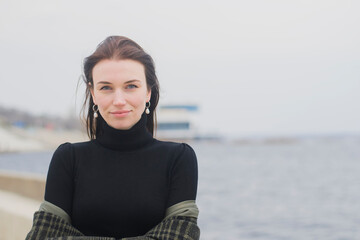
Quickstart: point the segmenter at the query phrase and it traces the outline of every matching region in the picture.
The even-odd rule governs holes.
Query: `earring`
[[[98,117],[98,112],[97,114],[98,110],[98,105],[96,105],[94,104],[92,108],[93,112],[94,112],[93,115],[95,119]]]
[[[150,114],[150,112],[149,108],[151,104],[150,105],[150,101],[146,103],[146,107],[145,112],[146,114]]]

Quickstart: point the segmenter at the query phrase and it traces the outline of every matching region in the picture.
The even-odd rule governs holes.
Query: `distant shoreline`
[[[74,142],[85,141],[88,139],[85,133],[77,130],[51,130],[40,128],[34,129],[36,128],[29,129],[12,127],[8,127],[0,126],[0,153],[21,152],[46,151],[54,149],[62,143],[65,142]]]

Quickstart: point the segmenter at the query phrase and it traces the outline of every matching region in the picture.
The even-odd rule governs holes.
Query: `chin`
[[[110,126],[118,130],[128,130],[134,125],[126,124],[110,124]]]
[[[140,119],[140,116],[139,119],[127,118],[122,119],[118,119],[110,118],[108,124],[110,126],[115,129],[120,130],[128,130],[132,128]]]

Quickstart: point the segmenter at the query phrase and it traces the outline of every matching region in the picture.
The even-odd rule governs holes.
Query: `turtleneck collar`
[[[100,115],[98,120],[101,122],[97,125],[101,128],[97,135],[96,142],[105,147],[113,150],[126,151],[132,151],[140,148],[144,146],[153,140],[152,135],[148,131],[146,127],[147,115],[143,113],[140,120],[131,128],[128,130],[119,130],[114,128],[110,126],[103,120]]]

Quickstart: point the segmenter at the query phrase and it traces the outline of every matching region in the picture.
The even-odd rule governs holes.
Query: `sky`
[[[83,59],[92,53],[99,42],[111,35],[121,35],[129,37],[141,45],[154,59],[161,88],[160,104],[196,104],[200,107],[197,120],[201,130],[232,136],[288,135],[360,133],[360,1],[338,0],[306,0],[198,1],[138,1],[104,0],[100,1],[40,0],[27,1],[23,0],[0,0],[0,105],[28,111],[35,114],[45,114],[65,117],[79,112],[85,85],[77,86],[81,73]]]

